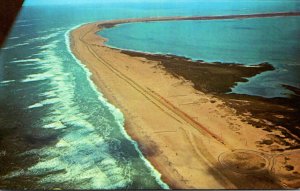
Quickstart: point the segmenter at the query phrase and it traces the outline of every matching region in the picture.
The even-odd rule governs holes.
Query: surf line
[[[96,33],[106,28],[111,28],[116,26],[116,25],[129,23],[144,22],[151,22],[170,21],[191,20],[219,20],[240,19],[260,18],[277,17],[278,17],[300,16],[300,12],[277,12],[273,13],[266,13],[250,14],[232,15],[228,15],[206,16],[187,16],[181,17],[183,16],[162,17],[142,18],[123,19],[98,22],[95,23],[99,29],[95,31],[93,29],[84,34],[80,39],[82,42],[84,37],[88,34],[92,32]],[[221,137],[212,132],[206,128],[201,124],[192,120],[187,116],[183,113],[184,117],[187,121],[205,132],[210,136],[222,144],[226,145],[228,146]],[[95,55],[93,55],[97,58],[99,57]],[[115,71],[119,72],[115,69],[112,69]],[[110,65],[108,64],[110,68],[111,66]],[[89,44],[92,45],[94,44]]]
[[[74,55],[71,46],[72,48],[72,42],[74,43],[71,38],[71,34],[70,33],[74,30],[83,26],[85,24],[81,24],[72,28],[65,32],[65,42],[68,51],[77,64],[85,71],[86,77],[90,85],[90,86],[93,90],[98,96],[98,100],[101,102],[106,104],[113,115],[117,123],[118,123],[119,129],[126,139],[129,140],[134,147],[140,158],[144,163],[150,172],[153,177],[155,178],[156,182],[160,185],[162,189],[170,189],[169,185],[162,180],[161,177],[162,176],[160,172],[149,162],[142,153],[142,152],[139,148],[138,144],[126,131],[124,127],[125,123],[125,120],[123,114],[120,110],[120,109],[110,103],[104,96],[101,91],[92,80],[91,78],[92,74],[85,64],[84,64]]]
[[[103,41],[96,41],[98,40],[89,41],[85,39],[89,39],[89,35],[95,34],[101,30],[105,28],[110,28],[120,24],[139,22],[165,21],[188,20],[209,20],[242,19],[254,18],[275,17],[298,16],[300,16],[300,12],[283,12],[279,13],[265,13],[261,14],[241,15],[216,16],[202,16],[180,17],[162,17],[148,18],[126,19],[114,20],[106,21],[102,21],[91,23],[85,24],[89,26],[94,26],[90,28],[87,26],[87,30],[80,34],[78,38],[78,42],[82,43],[86,47],[90,54],[97,58],[96,53],[92,51],[92,47],[101,46],[105,46]],[[145,89],[140,88],[139,84],[133,84],[131,80],[122,75],[119,71],[111,67],[104,62],[99,58],[100,60],[108,69],[112,71],[118,76],[123,79],[126,79],[126,82],[140,92],[141,92],[147,96],[147,98],[153,98],[152,101],[156,102],[158,95],[155,96],[148,91],[140,91]],[[224,145],[228,146],[222,139],[222,137],[220,137],[211,132],[211,131],[200,124],[200,125],[196,124],[197,127],[201,126],[199,129],[203,130],[213,138]],[[184,117],[185,121],[191,122],[188,118]],[[105,40],[101,37],[99,39]],[[168,104],[161,104],[164,105],[170,105]],[[76,44],[75,41],[72,42]],[[86,26],[81,26],[84,27]]]

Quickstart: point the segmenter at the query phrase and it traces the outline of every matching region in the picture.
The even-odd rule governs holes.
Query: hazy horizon
[[[193,2],[197,2],[201,1],[205,3],[209,3],[222,2],[228,1],[233,2],[229,0],[75,0],[77,1],[71,0],[50,0],[52,1],[46,0],[25,0],[23,6],[31,6],[50,5],[68,5],[73,4],[71,5],[84,4],[98,4],[107,3],[105,4],[114,3],[163,3],[168,3],[166,2],[174,3],[178,2],[179,3]],[[252,2],[256,1],[258,3],[280,1],[282,0],[243,0],[243,2]],[[284,1],[296,2],[300,2],[299,0],[286,0]],[[240,2],[235,2],[238,3]]]

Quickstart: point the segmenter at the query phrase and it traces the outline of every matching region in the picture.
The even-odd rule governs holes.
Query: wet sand
[[[270,14],[241,15],[206,17],[171,17],[119,20],[99,22],[84,25],[71,32],[71,41],[72,51],[92,73],[92,79],[109,101],[121,110],[125,117],[125,127],[130,136],[138,142],[140,148],[145,156],[162,175],[162,179],[173,188],[296,188],[300,186],[300,165],[296,162],[300,155],[298,137],[282,125],[280,126],[257,114],[269,105],[295,113],[299,112],[293,108],[293,104],[286,106],[284,101],[272,100],[248,96],[224,94],[237,81],[245,81],[245,77],[250,77],[262,72],[275,69],[269,64],[263,63],[251,68],[236,64],[208,63],[201,61],[192,62],[188,59],[171,55],[157,55],[140,53],[109,48],[104,45],[105,39],[95,34],[104,28],[111,27],[122,23],[137,22],[181,20],[244,19],[256,17],[287,16],[299,16],[300,13],[275,13]],[[284,113],[277,116],[279,122],[287,117],[292,117],[291,113]],[[259,111],[248,110],[253,106],[261,107]],[[209,80],[206,75],[217,77]],[[196,71],[205,71],[196,76]],[[284,140],[291,145],[279,141]],[[228,77],[234,74],[234,79]]]

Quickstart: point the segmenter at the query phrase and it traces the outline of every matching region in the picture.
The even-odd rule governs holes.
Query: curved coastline
[[[241,19],[261,17],[292,16],[300,16],[300,13],[272,13],[270,14],[236,15],[226,16],[194,17],[173,17],[129,19],[99,22],[84,25],[71,31],[71,49],[75,56],[85,64],[92,74],[92,79],[111,103],[119,108],[125,114],[125,128],[129,135],[138,142],[140,148],[145,156],[156,168],[162,175],[162,179],[173,188],[279,188],[283,187],[280,180],[264,174],[263,184],[257,183],[253,184],[253,180],[244,180],[238,184],[240,177],[233,173],[230,169],[226,169],[217,162],[219,154],[233,150],[243,148],[258,150],[256,142],[266,136],[266,132],[257,129],[251,125],[245,123],[217,97],[213,96],[207,92],[195,91],[194,85],[184,79],[170,75],[173,71],[164,66],[157,64],[169,57],[189,63],[186,59],[170,55],[154,55],[129,51],[122,51],[104,46],[105,39],[95,34],[99,30],[124,23],[181,20]],[[254,68],[250,75],[272,69],[269,65]],[[237,136],[236,131],[229,127],[234,121],[234,125],[247,128]],[[152,80],[164,79],[162,84],[168,91],[163,90]],[[149,112],[158,112],[163,122],[152,121],[159,115],[149,114]],[[179,92],[190,92],[186,100],[182,100]],[[151,78],[151,80],[143,80],[141,72],[145,72],[145,76]],[[194,106],[180,106],[188,100]],[[216,117],[214,112],[206,112],[213,109],[223,117]],[[213,120],[217,122],[205,121],[206,115]],[[194,100],[207,100],[201,104],[194,102]],[[220,131],[218,124],[222,124],[225,129]],[[139,104],[144,103],[145,109],[141,109]],[[220,63],[214,63],[217,68],[221,67]],[[176,147],[177,140],[182,146]],[[173,84],[180,84],[175,87],[169,87]],[[202,178],[209,182],[198,181]],[[130,101],[130,96],[137,100]],[[198,109],[200,104],[205,109]],[[236,137],[240,140],[230,140]],[[254,180],[259,176],[254,174]],[[169,134],[161,136],[155,134]],[[247,140],[246,146],[243,137]],[[218,105],[223,105],[219,110]],[[210,147],[216,149],[211,151]],[[177,135],[170,135],[172,132]],[[176,156],[181,155],[182,159]],[[255,138],[255,134],[260,135]],[[203,65],[205,62],[200,61]],[[190,164],[182,165],[190,162]]]
[[[128,134],[124,128],[124,122],[125,120],[123,115],[121,111],[113,105],[108,102],[101,92],[97,90],[97,86],[95,85],[91,79],[92,74],[81,61],[76,58],[74,54],[72,54],[71,45],[69,36],[70,36],[71,31],[83,25],[78,25],[69,30],[65,33],[65,38],[67,47],[70,53],[76,62],[77,63],[83,68],[87,75],[86,76],[87,80],[89,81],[90,85],[94,91],[98,94],[98,99],[102,102],[106,102],[109,109],[110,109],[119,125],[120,129],[120,130],[127,139],[131,141],[134,146],[140,157],[145,163],[148,168],[149,168],[159,185],[164,189],[169,189],[169,186],[165,183],[160,180],[161,176],[161,175],[151,164],[143,155],[139,149],[137,143]]]

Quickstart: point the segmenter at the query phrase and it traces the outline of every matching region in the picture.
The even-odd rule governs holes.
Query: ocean
[[[6,42],[0,51],[0,169],[0,188],[9,188],[50,189],[56,188],[69,189],[77,188],[84,189],[114,189],[169,188],[161,179],[160,175],[141,153],[136,142],[129,137],[124,128],[125,119],[119,109],[107,102],[101,91],[97,89],[90,79],[90,73],[71,53],[69,45],[69,33],[73,28],[89,22],[112,19],[178,15],[182,16],[228,14],[244,14],[266,12],[293,11],[300,9],[299,3],[295,1],[238,1],[213,1],[209,4],[205,1],[164,1],[160,2],[104,3],[82,5],[78,6],[66,5],[55,6],[51,5],[35,6],[24,6],[15,23]],[[229,60],[238,61],[222,52],[222,40],[217,47],[213,44],[205,45],[197,41],[192,50],[188,44],[190,37],[184,32],[206,35],[206,29],[211,29],[209,40],[217,38],[219,29],[227,26],[226,34],[229,38],[231,31],[240,31],[241,35],[253,33],[246,22],[259,23],[252,27],[254,31],[264,27],[263,21],[253,20],[242,21],[181,22],[137,24],[124,25],[103,31],[103,35],[110,38],[109,45],[143,51],[169,53],[210,60]],[[165,32],[168,27],[175,27],[183,39],[174,41],[174,34],[150,35],[160,31]],[[287,23],[298,18],[284,18],[280,19],[266,19],[269,25],[280,22]],[[270,57],[265,57],[241,62],[248,64],[264,61]],[[248,88],[247,84],[239,85],[237,91],[251,91],[251,82]],[[156,49],[156,43],[164,38],[162,49]],[[118,33],[130,26],[131,30],[119,37]],[[291,44],[295,45],[294,51],[298,51],[297,46],[290,37],[285,36]],[[300,69],[294,62],[294,57],[289,57],[291,66]],[[171,42],[176,44],[179,49],[172,49]],[[198,40],[208,39],[191,34]],[[285,29],[291,32],[289,27],[286,23]],[[222,53],[218,58],[214,52]],[[205,52],[200,51],[206,45]],[[182,48],[189,52],[182,52]],[[250,53],[256,55],[254,50]],[[140,30],[143,26],[146,30]],[[234,26],[238,28],[229,29]],[[283,49],[288,51],[293,49]]]

